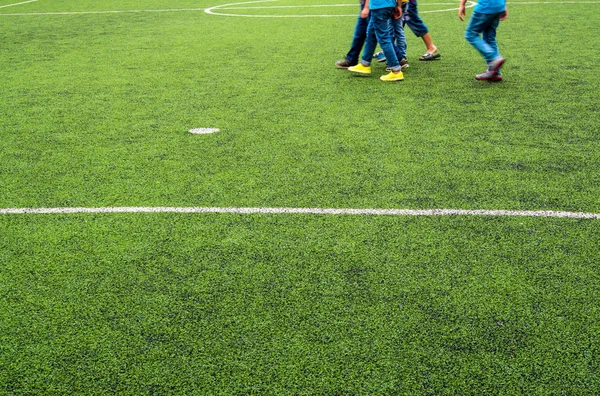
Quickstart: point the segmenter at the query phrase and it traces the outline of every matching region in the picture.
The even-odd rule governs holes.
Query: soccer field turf
[[[373,76],[357,76],[333,66],[348,51],[359,6],[330,0],[298,0],[235,2],[142,0],[116,1],[0,1],[0,394],[15,394],[597,394],[600,384],[600,161],[599,2],[509,1],[509,17],[498,29],[499,50],[507,59],[501,84],[475,81],[486,64],[463,37],[466,24],[456,17],[458,2],[421,1],[418,6],[442,56],[439,61],[418,62],[425,49],[421,41],[407,30],[409,65],[403,82],[381,83],[385,64],[373,63]],[[122,213],[60,213],[67,208],[122,208]],[[355,214],[352,210],[409,210],[412,215]],[[583,214],[589,218],[545,217],[548,213]],[[217,128],[217,134],[189,134],[193,128]],[[171,208],[168,213],[135,212],[141,208]],[[312,209],[311,213],[288,213],[285,208]],[[330,209],[348,209],[352,214],[327,214]],[[22,213],[45,207],[57,213]],[[419,215],[417,211],[434,209],[437,215]],[[468,209],[498,214],[465,214]],[[187,208],[200,209],[192,213],[172,213]]]

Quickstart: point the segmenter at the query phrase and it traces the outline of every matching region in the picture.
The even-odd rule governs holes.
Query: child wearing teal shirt
[[[500,55],[496,40],[496,30],[499,25],[499,22],[505,20],[508,16],[508,12],[506,6],[506,0],[480,0],[475,8],[465,32],[465,38],[483,57],[489,66],[485,72],[475,76],[476,80],[499,81],[503,80],[500,69],[504,63],[505,59]],[[464,21],[466,0],[460,0],[460,4],[458,12],[459,19]]]

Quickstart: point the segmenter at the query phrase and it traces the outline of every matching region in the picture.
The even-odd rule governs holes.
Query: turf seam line
[[[508,210],[483,210],[451,209],[378,209],[324,208],[271,208],[249,207],[88,207],[64,207],[62,208],[10,208],[0,209],[0,214],[8,215],[23,214],[73,214],[96,213],[220,213],[247,214],[304,214],[327,215],[377,215],[400,216],[498,216],[521,217],[564,218],[587,219],[600,219],[600,213],[595,213],[560,211],[530,211]]]

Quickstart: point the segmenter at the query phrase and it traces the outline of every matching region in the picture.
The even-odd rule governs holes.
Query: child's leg
[[[499,19],[495,19],[483,30],[482,34],[482,38],[484,42],[488,45],[494,54],[492,59],[495,59],[501,56],[498,50],[496,38],[496,30],[499,24]]]
[[[465,31],[465,38],[484,58],[488,64],[497,57],[497,48],[494,48],[484,41],[480,35],[485,30],[494,23],[494,18],[498,18],[497,14],[491,15],[474,12]]]
[[[428,29],[420,17],[418,13],[417,2],[416,0],[410,0],[406,5],[406,9],[404,17],[404,21],[409,27],[414,34],[422,39],[427,50],[426,53],[432,54],[436,52],[437,48],[434,44]]]
[[[362,49],[366,39],[367,33],[367,29],[369,21],[369,18],[362,18],[359,16],[356,23],[354,33],[353,39],[350,50],[346,55],[346,59],[353,65],[357,64]]]
[[[389,23],[390,27],[390,33],[394,47],[395,52],[399,60],[407,57],[406,54],[406,39],[401,19],[391,19]]]
[[[393,18],[393,7],[371,10],[371,23],[376,36],[376,40],[377,40],[386,57],[388,66],[395,72],[400,71],[401,68],[392,44],[392,39],[389,33],[389,20]],[[363,54],[362,63],[371,59],[375,48],[374,45],[372,49],[368,54],[366,48]]]
[[[363,55],[361,59],[361,63],[365,66],[369,66],[377,45],[377,40],[374,28],[374,21],[371,14],[367,29],[365,44],[363,51]]]

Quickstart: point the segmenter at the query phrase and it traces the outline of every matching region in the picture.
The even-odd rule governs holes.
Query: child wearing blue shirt
[[[500,70],[505,60],[499,53],[496,40],[496,30],[500,21],[505,20],[508,16],[508,12],[506,6],[506,0],[479,0],[467,27],[465,33],[465,38],[484,58],[488,65],[487,70],[483,73],[476,75],[476,80],[499,81],[503,80]],[[460,4],[458,12],[458,16],[460,20],[464,21],[466,0],[460,0]]]

